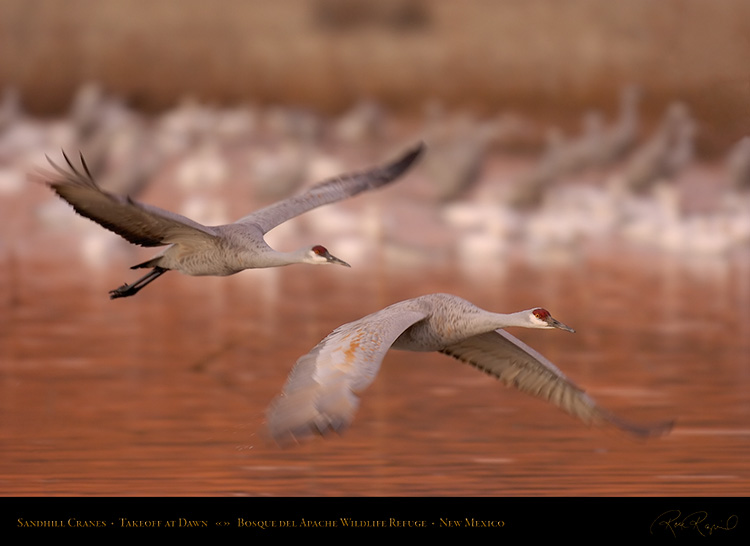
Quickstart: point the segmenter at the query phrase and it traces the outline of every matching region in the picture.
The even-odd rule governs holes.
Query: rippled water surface
[[[704,259],[689,264],[660,254],[610,246],[545,262],[504,256],[464,264],[436,229],[422,231],[427,253],[411,255],[408,244],[370,246],[367,254],[352,257],[328,240],[332,252],[352,262],[353,268],[296,266],[270,271],[247,271],[229,278],[189,278],[171,272],[133,298],[109,301],[107,291],[137,276],[127,267],[150,255],[110,237],[87,258],[85,238],[77,227],[42,228],[33,223],[35,206],[49,199],[43,188],[32,187],[25,198],[3,200],[4,233],[0,246],[0,493],[4,495],[359,495],[748,495],[750,488],[750,262],[742,252],[727,260]],[[365,394],[353,427],[343,435],[280,450],[264,434],[262,413],[281,387],[292,364],[335,327],[399,300],[434,291],[453,292],[491,310],[507,312],[542,305],[578,331],[513,331],[542,352],[605,406],[629,419],[644,422],[678,418],[674,431],[666,437],[640,442],[614,431],[586,427],[545,403],[507,389],[470,367],[438,354],[388,353],[379,377]]]

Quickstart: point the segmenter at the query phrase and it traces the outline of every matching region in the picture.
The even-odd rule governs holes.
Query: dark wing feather
[[[250,223],[255,224],[265,233],[284,222],[303,213],[323,205],[328,204],[354,196],[364,191],[374,189],[392,182],[402,174],[410,167],[423,151],[424,145],[420,143],[417,147],[392,163],[363,172],[345,175],[319,183],[299,195],[291,197],[252,213],[240,219],[235,223]]]
[[[614,415],[600,406],[579,387],[567,378],[558,368],[542,355],[502,329],[477,335],[445,348],[441,352],[470,364],[498,379],[506,385],[551,403],[588,424],[606,422],[638,436],[652,436],[664,434],[672,428],[672,422],[647,426],[630,423]]]
[[[81,154],[82,172],[73,165],[67,156],[62,153],[70,169],[63,169],[47,157],[55,172],[40,170],[34,177],[46,184],[73,207],[78,214],[96,222],[105,228],[121,236],[131,243],[147,247],[159,246],[178,242],[182,237],[193,238],[197,236],[208,237],[216,236],[214,230],[178,214],[137,202],[128,197],[124,197],[112,194],[103,190],[97,185]]]

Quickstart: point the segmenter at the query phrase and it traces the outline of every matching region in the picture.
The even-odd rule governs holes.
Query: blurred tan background
[[[1,0],[0,5],[0,84],[18,86],[28,109],[42,115],[65,110],[78,86],[93,79],[139,108],[161,110],[187,95],[215,104],[250,102],[305,105],[327,113],[340,113],[360,97],[374,98],[395,111],[418,111],[426,100],[440,99],[445,105],[469,107],[482,112],[510,108],[555,118],[563,125],[577,123],[583,107],[612,108],[619,88],[633,82],[645,90],[642,115],[655,117],[671,99],[685,100],[702,124],[697,144],[698,153],[716,153],[745,134],[750,123],[750,3],[743,0],[683,0],[608,2],[597,0],[572,0],[564,3],[551,0],[502,1],[484,0],[287,0],[283,1],[113,0]]]

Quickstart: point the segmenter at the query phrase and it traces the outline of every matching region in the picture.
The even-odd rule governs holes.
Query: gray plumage
[[[726,166],[729,178],[729,184],[731,189],[739,192],[745,192],[750,189],[750,137],[745,136],[733,146],[728,155],[726,161]]]
[[[399,302],[358,320],[341,326],[335,330],[295,364],[281,393],[270,406],[267,415],[268,428],[274,439],[282,444],[345,429],[352,421],[359,404],[359,393],[372,383],[389,348],[413,351],[438,351],[474,366],[498,379],[506,385],[547,401],[588,424],[607,423],[639,436],[661,435],[671,428],[672,423],[644,426],[628,423],[602,408],[546,358],[502,329],[511,326],[532,328],[573,330],[551,317],[546,310],[539,308],[508,314],[492,313],[481,309],[467,301],[451,294],[431,294]]]
[[[650,139],[634,152],[622,171],[614,179],[614,186],[637,194],[645,194],[661,183],[672,179],[692,160],[696,125],[686,105],[678,102],[669,106],[659,126]]]
[[[79,213],[121,236],[131,243],[147,247],[170,245],[157,256],[131,268],[153,268],[148,274],[130,285],[124,285],[110,292],[112,298],[130,296],[167,271],[173,269],[185,274],[197,276],[211,275],[222,276],[234,274],[245,269],[273,267],[297,263],[349,265],[332,255],[321,245],[308,246],[288,253],[273,250],[264,240],[264,234],[284,222],[314,208],[341,200],[385,185],[395,180],[411,166],[424,149],[422,143],[394,162],[363,172],[345,175],[319,183],[304,192],[261,209],[229,225],[205,226],[181,215],[102,190],[95,182],[81,155],[82,170],[76,168],[63,153],[69,169],[64,169],[48,159],[56,172],[40,172],[39,177]]]
[[[619,116],[616,122],[601,134],[601,140],[597,148],[596,161],[603,166],[610,165],[621,160],[628,155],[636,144],[639,133],[640,122],[638,109],[642,92],[637,86],[629,85],[621,90]]]

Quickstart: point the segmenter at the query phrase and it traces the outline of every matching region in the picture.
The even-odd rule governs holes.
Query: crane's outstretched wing
[[[417,147],[407,153],[399,159],[386,165],[358,173],[348,174],[319,183],[299,195],[293,196],[254,212],[240,219],[236,223],[248,223],[255,224],[265,233],[284,222],[303,213],[323,205],[328,204],[354,196],[364,191],[378,188],[395,180],[411,166],[423,151],[424,146],[421,142]]]
[[[617,417],[600,406],[581,389],[566,377],[558,368],[542,355],[518,339],[503,330],[499,330],[476,335],[447,347],[441,352],[471,365],[495,377],[505,384],[549,402],[588,424],[606,422],[635,435],[644,437],[664,434],[671,429],[673,422],[644,426],[630,423]]]
[[[77,213],[96,222],[105,228],[121,236],[131,243],[147,247],[159,246],[178,242],[183,238],[195,240],[196,236],[211,238],[215,236],[214,230],[181,215],[135,201],[130,198],[112,194],[101,189],[91,175],[81,154],[80,158],[83,171],[76,168],[63,152],[70,171],[61,167],[47,157],[55,172],[41,170],[33,176],[47,185],[72,206]]]
[[[378,371],[383,358],[393,343],[403,331],[426,316],[425,312],[407,309],[394,313],[390,307],[337,328],[307,354],[298,359],[288,378],[281,395],[273,401],[267,412],[267,424],[272,437],[281,444],[302,440],[314,434],[324,435],[332,431],[341,432],[350,424],[359,405],[358,393],[370,385]]]

